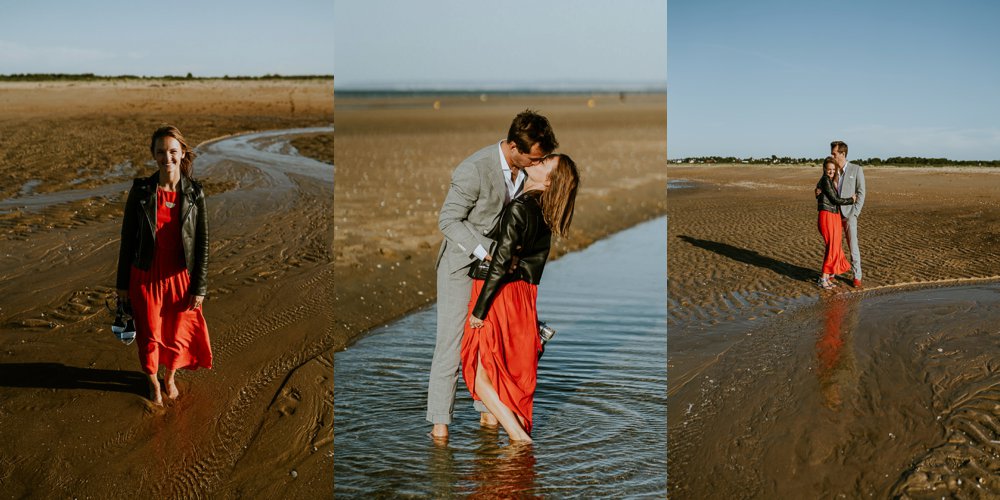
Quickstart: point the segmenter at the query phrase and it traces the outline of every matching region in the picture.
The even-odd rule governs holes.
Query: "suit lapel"
[[[502,168],[502,164],[500,146],[498,145],[493,150],[494,153],[491,156],[491,164],[489,170],[492,184],[495,192],[499,194],[499,204],[502,208],[506,200],[508,194],[506,183],[503,177],[504,175]]]

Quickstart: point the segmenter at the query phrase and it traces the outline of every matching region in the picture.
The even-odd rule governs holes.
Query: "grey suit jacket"
[[[439,227],[444,235],[436,266],[444,266],[450,272],[454,272],[472,263],[475,259],[473,252],[477,245],[482,245],[488,252],[495,242],[485,236],[495,225],[504,205],[507,187],[502,173],[499,144],[495,143],[476,152],[461,162],[453,172],[450,187],[439,214]]]
[[[863,170],[861,166],[848,162],[845,166],[840,192],[840,196],[844,198],[849,198],[857,193],[857,199],[855,203],[851,205],[840,205],[841,214],[845,217],[859,217],[864,203],[866,192],[865,180]]]

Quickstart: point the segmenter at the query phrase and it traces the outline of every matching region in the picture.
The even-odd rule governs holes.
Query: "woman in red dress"
[[[540,347],[536,306],[537,288],[550,248],[552,232],[564,237],[572,219],[579,177],[575,164],[568,156],[555,154],[549,156],[538,164],[525,168],[524,192],[503,209],[497,231],[497,246],[491,256],[486,280],[474,280],[470,304],[470,318],[462,340],[461,354],[463,378],[473,398],[481,401],[499,421],[512,441],[531,442],[532,409]]]
[[[818,229],[823,238],[825,245],[825,254],[818,286],[825,289],[832,289],[835,285],[831,277],[845,272],[850,269],[850,264],[846,258],[841,244],[842,234],[842,224],[839,206],[853,204],[856,199],[856,195],[850,198],[840,198],[835,187],[838,183],[837,165],[832,157],[827,157],[823,166],[824,172],[817,185],[818,221]]]
[[[140,365],[149,378],[151,400],[157,405],[164,404],[157,374],[161,365],[165,368],[164,385],[168,399],[176,399],[179,394],[174,376],[177,369],[212,368],[212,357],[207,327],[202,311],[202,304],[207,291],[208,236],[204,193],[200,184],[192,178],[195,154],[175,127],[167,126],[154,131],[149,148],[159,169],[149,177],[135,180],[126,202],[122,228],[116,287],[119,299],[130,305],[134,316]]]

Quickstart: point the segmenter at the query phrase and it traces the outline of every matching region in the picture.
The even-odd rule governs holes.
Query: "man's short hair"
[[[848,145],[844,142],[840,140],[831,142],[831,150],[834,150],[839,153],[843,153],[846,157],[848,150]]]
[[[521,153],[528,154],[533,144],[538,144],[543,154],[548,154],[554,151],[558,146],[558,142],[547,118],[530,109],[526,109],[514,118],[508,132],[507,140],[512,141]]]

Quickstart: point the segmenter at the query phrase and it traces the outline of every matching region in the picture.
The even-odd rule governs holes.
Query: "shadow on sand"
[[[679,235],[678,238],[694,246],[705,249],[737,261],[766,269],[798,281],[811,281],[817,278],[818,274],[815,269],[810,269],[780,261],[761,254],[757,251],[741,248],[727,244],[713,241],[699,239],[685,235]]]
[[[145,375],[137,371],[129,371],[85,368],[69,366],[59,363],[0,363],[0,386],[5,387],[64,389],[86,389],[102,391],[113,391],[130,393],[145,397],[148,391]]]

